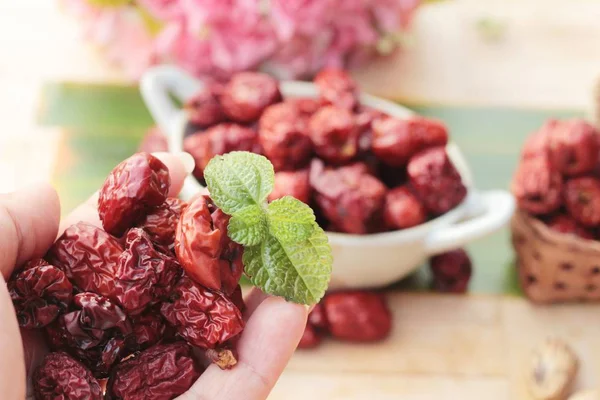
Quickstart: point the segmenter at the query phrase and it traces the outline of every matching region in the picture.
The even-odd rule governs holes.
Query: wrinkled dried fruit
[[[305,97],[299,97],[297,98],[292,98],[283,100],[287,103],[291,103],[295,105],[299,111],[303,116],[308,117],[313,114],[319,109],[321,105],[319,100],[313,98]]]
[[[166,328],[165,323],[160,313],[160,307],[156,309],[152,308],[141,314],[130,317],[130,319],[132,326],[132,333],[127,336],[126,341],[127,348],[133,351],[137,351],[145,349],[161,341],[165,335]]]
[[[387,226],[393,229],[404,229],[419,225],[427,220],[427,211],[420,201],[407,186],[403,186],[391,190],[386,194],[386,198],[384,210],[384,218]]]
[[[378,158],[388,165],[398,167],[406,165],[412,156],[423,150],[433,147],[445,146],[448,141],[448,134],[445,125],[436,120],[419,117],[415,117],[408,119],[401,119],[388,117],[377,119],[373,124],[372,151]]]
[[[386,188],[378,179],[368,174],[366,165],[359,163],[335,169],[331,168],[325,168],[321,160],[314,160],[311,166],[310,177],[310,183],[315,195],[315,200],[324,216],[333,224],[333,229],[348,233],[361,234],[372,232],[378,226],[385,199]]]
[[[241,288],[242,287],[238,284],[235,289],[230,295],[230,299],[242,313],[244,313],[246,308],[246,306],[243,298],[243,294]]]
[[[30,329],[43,327],[55,320],[58,315],[66,310],[71,302],[73,289],[64,272],[40,259],[29,261],[20,271],[15,272],[7,284],[10,296],[17,315],[17,319],[20,327]]]
[[[99,192],[98,211],[105,231],[116,236],[120,236],[129,228],[134,226],[135,222],[146,214],[149,210],[162,204],[166,199],[170,185],[170,178],[168,169],[160,160],[148,153],[136,153],[115,167],[110,173]]]
[[[534,158],[540,156],[548,156],[548,148],[549,136],[552,131],[559,121],[551,119],[545,122],[540,129],[534,132],[528,136],[523,146],[521,153],[522,159]]]
[[[103,400],[102,390],[99,382],[95,379],[87,368],[64,352],[57,352],[47,354],[42,363],[35,371],[33,377],[33,387],[34,395],[36,400],[54,400],[58,399],[73,400]]]
[[[309,135],[313,143],[316,152],[319,157],[328,162],[335,164],[342,164],[348,162],[357,156],[358,150],[360,131],[352,114],[345,109],[330,106],[319,109],[310,119],[309,124]]]
[[[435,147],[422,151],[411,158],[407,167],[410,182],[416,193],[427,210],[432,213],[438,215],[445,213],[458,205],[465,199],[467,192],[460,175],[452,163],[447,154],[444,147]]]
[[[322,337],[309,322],[308,322],[298,345],[298,348],[304,349],[317,347],[322,341]]]
[[[547,223],[550,228],[558,232],[566,234],[572,234],[586,239],[593,240],[595,235],[589,230],[583,226],[579,224],[573,219],[566,215],[560,214],[551,218]]]
[[[314,82],[318,86],[320,99],[322,104],[329,104],[352,111],[358,105],[358,93],[357,86],[348,73],[340,69],[330,68],[323,70],[316,75]]]
[[[138,148],[138,152],[145,152],[149,153],[156,152],[164,152],[168,151],[168,142],[166,137],[162,131],[158,127],[154,126],[148,130]]]
[[[227,84],[221,95],[221,104],[226,115],[235,121],[245,123],[258,120],[264,109],[270,105],[275,103],[281,101],[281,94],[279,90],[278,83],[275,79],[265,74],[253,72],[245,72],[236,74]]]
[[[168,296],[182,272],[182,268],[174,257],[163,254],[157,250],[145,231],[139,228],[131,228],[125,236],[125,249],[119,258],[115,278],[115,296],[119,303],[128,314],[138,314],[150,305],[155,304]]]
[[[527,385],[531,395],[537,400],[561,400],[566,398],[571,388],[578,369],[578,361],[572,349],[565,343],[558,339],[548,339],[539,346],[533,350],[531,361],[526,376]]]
[[[222,90],[222,86],[216,83],[208,83],[205,88],[196,94],[185,103],[183,107],[189,122],[198,127],[206,127],[217,124],[224,121],[226,118],[221,105],[219,102],[219,96]]]
[[[182,211],[187,207],[187,203],[177,198],[167,198],[164,203],[147,214],[137,225],[139,228],[143,228],[153,242],[171,249],[174,245],[176,227],[181,215]]]
[[[294,103],[286,102],[270,105],[262,115],[259,122],[259,139],[263,149],[264,153],[272,163],[276,171],[287,170],[291,170],[305,166],[309,160],[312,152],[312,142],[308,134],[308,118],[303,115]]]
[[[209,200],[209,209],[211,212],[211,216],[213,223],[213,227],[221,232],[220,247],[221,251],[219,259],[219,264],[221,285],[220,288],[225,294],[230,295],[240,286],[238,284],[244,271],[242,258],[243,254],[243,246],[232,241],[227,234],[227,228],[229,223],[230,217],[219,209]]]
[[[184,150],[192,155],[195,161],[195,169],[193,173],[197,179],[203,179],[203,173],[204,169],[208,163],[214,156],[228,153],[234,151],[247,151],[257,153],[261,153],[261,148],[258,142],[258,134],[254,129],[231,123],[223,123],[214,126],[203,132],[199,132],[189,136],[184,139],[183,146]]]
[[[546,156],[541,155],[521,161],[515,174],[512,181],[511,188],[514,195],[520,208],[535,215],[550,213],[560,207],[561,201],[562,179],[559,173],[553,169]]]
[[[311,190],[309,180],[309,171],[305,169],[291,172],[284,171],[278,172],[275,175],[274,189],[269,195],[268,200],[273,201],[288,195],[308,204],[310,200]]]
[[[597,163],[600,146],[598,134],[592,125],[582,120],[572,120],[568,121],[557,121],[551,130],[549,136],[548,145],[550,161],[554,168],[566,175],[570,176],[579,175],[591,171]]]
[[[381,293],[362,291],[333,292],[326,296],[322,302],[328,320],[329,330],[332,336],[338,339],[350,341],[365,342],[381,340],[387,337],[390,333],[392,324],[391,315],[385,296]]]
[[[109,297],[114,296],[114,279],[119,257],[124,250],[118,240],[99,228],[83,222],[79,222],[65,230],[62,236],[58,238],[46,255],[48,262],[64,271],[67,277],[80,291],[93,292]]]
[[[471,261],[467,253],[462,249],[458,249],[435,256],[430,259],[430,264],[433,276],[433,288],[438,291],[444,292],[461,293],[466,292],[472,272],[472,266]]]
[[[219,292],[209,290],[201,286],[190,279],[184,276],[175,287],[170,299],[161,305],[161,313],[169,323],[177,328],[178,334],[192,345],[203,348],[214,348],[236,336],[243,330],[244,324],[240,310],[234,303]]]
[[[566,208],[570,215],[578,222],[586,226],[595,226],[600,224],[600,180],[592,177],[582,177],[567,181],[564,186],[564,193],[563,195]]]
[[[142,352],[136,356],[117,365],[111,373],[107,386],[107,400],[125,399],[130,400],[167,400],[172,399],[186,392],[198,378],[202,372],[199,366],[193,358],[191,347],[182,341],[177,343],[156,345]]]

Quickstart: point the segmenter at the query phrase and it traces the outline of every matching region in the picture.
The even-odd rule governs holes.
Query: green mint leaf
[[[264,241],[268,233],[268,228],[264,210],[260,206],[252,205],[234,213],[229,222],[228,229],[228,236],[234,241],[245,246],[252,246],[257,245]]]
[[[212,200],[225,213],[231,215],[250,205],[262,206],[266,201],[267,197],[273,189],[274,183],[274,172],[272,164],[263,156],[247,152],[237,152],[213,157],[203,172]]]
[[[305,241],[295,242],[282,242],[272,235],[268,235],[265,241],[258,245],[245,248],[243,259],[246,274],[250,277],[252,283],[267,293],[283,297],[292,302],[311,305],[317,303],[324,295],[329,282],[333,260],[328,239],[324,231],[315,222],[312,233]]]
[[[282,242],[300,241],[304,241],[310,236],[314,229],[315,223],[315,216],[312,209],[306,204],[291,196],[286,196],[272,202],[268,205],[267,214],[270,230],[273,236]]]

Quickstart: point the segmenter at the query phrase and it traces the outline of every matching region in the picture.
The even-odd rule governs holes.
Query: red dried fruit
[[[170,299],[162,304],[161,313],[170,324],[176,327],[178,334],[192,345],[203,348],[214,348],[226,342],[237,335],[243,330],[244,324],[241,312],[235,304],[221,293],[204,288],[190,279],[184,276],[175,287]]]
[[[377,119],[373,124],[372,152],[385,163],[391,166],[400,167],[406,165],[412,156],[423,150],[433,147],[444,146],[448,143],[448,135],[447,130],[444,124],[437,120],[420,117],[413,117],[409,119],[400,119],[389,117]]]
[[[136,226],[144,229],[153,242],[171,249],[174,245],[176,227],[181,215],[182,211],[187,207],[187,203],[177,198],[167,198],[164,203],[147,214]]]
[[[340,69],[330,68],[323,70],[316,75],[314,82],[318,88],[320,99],[323,104],[329,104],[352,111],[358,104],[358,92],[356,84],[347,72]]]
[[[278,83],[275,79],[263,73],[249,72],[235,74],[225,87],[221,96],[221,104],[226,115],[235,121],[245,123],[256,121],[260,116],[265,108],[272,104],[281,101],[281,94],[279,90]]]
[[[313,309],[310,313],[308,317],[308,322],[316,329],[322,332],[328,332],[328,326],[327,317],[322,303],[317,303]]]
[[[600,146],[598,134],[594,127],[588,123],[582,120],[558,121],[550,132],[548,144],[550,160],[551,164],[560,172],[569,176],[579,175],[591,171],[597,163]]]
[[[99,228],[83,222],[79,222],[65,230],[63,234],[54,244],[47,253],[46,258],[50,263],[64,271],[68,279],[81,291],[94,292],[109,297],[114,296],[114,278],[119,257],[124,250],[118,240]]]
[[[291,103],[295,105],[299,111],[303,116],[308,117],[314,113],[319,109],[321,105],[319,100],[313,98],[303,97],[293,98],[283,100],[287,103]]]
[[[273,201],[288,195],[308,204],[310,200],[311,190],[309,180],[309,171],[306,169],[297,171],[289,172],[283,171],[275,173],[274,187],[273,191],[269,194],[268,200]]]
[[[35,371],[33,377],[33,387],[34,395],[36,400],[54,400],[58,399],[81,400],[102,400],[103,396],[101,387],[99,383],[87,368],[64,352],[48,353],[42,363]]]
[[[316,202],[326,219],[333,224],[333,229],[348,233],[363,234],[374,231],[380,223],[381,212],[385,201],[386,188],[378,179],[367,173],[367,168],[365,164],[359,163],[335,169],[331,168],[325,168],[323,162],[319,160],[314,160],[311,166],[310,177],[310,182],[314,192]]]
[[[560,214],[551,218],[547,223],[550,228],[558,232],[566,234],[572,234],[586,239],[593,240],[595,235],[592,232],[581,225],[577,221],[566,215]]]
[[[136,153],[115,167],[110,173],[99,192],[98,211],[105,231],[116,236],[121,236],[126,230],[134,225],[136,221],[144,216],[149,210],[162,204],[166,199],[170,185],[170,178],[168,169],[160,160],[148,153]]]
[[[422,151],[411,158],[407,167],[410,182],[416,193],[427,210],[432,213],[438,215],[445,213],[455,207],[463,201],[467,194],[466,187],[463,185],[461,177],[449,158],[444,147],[435,147]]]
[[[230,217],[215,206],[211,201],[209,204],[209,210],[211,210],[211,216],[214,228],[219,230],[221,233],[219,264],[221,285],[220,289],[227,295],[231,295],[239,286],[238,284],[243,273],[243,246],[232,241],[227,234],[227,228],[229,223]]]
[[[129,317],[132,325],[132,333],[126,337],[126,341],[127,347],[132,351],[137,351],[145,349],[161,341],[165,335],[166,328],[165,323],[160,313],[160,308],[156,309],[150,309],[140,315]]]
[[[433,289],[444,292],[463,293],[467,290],[472,271],[472,266],[471,261],[467,253],[462,249],[458,249],[435,256],[430,259],[430,264],[433,275]]]
[[[38,259],[27,263],[22,270],[15,272],[8,283],[8,289],[17,317],[20,327],[28,329],[41,328],[51,323],[61,313],[67,309],[72,299],[73,288],[63,271]]]
[[[393,229],[404,229],[416,226],[421,224],[427,220],[427,211],[421,202],[406,185],[390,190],[386,195],[386,199],[384,209],[384,218],[387,226]]]
[[[246,306],[243,297],[241,286],[238,284],[235,289],[231,294],[230,296],[229,296],[231,300],[243,314],[245,311]]]
[[[222,155],[234,151],[247,151],[261,154],[261,148],[258,142],[258,134],[254,129],[231,123],[223,123],[210,128],[203,132],[199,132],[189,136],[184,139],[183,146],[184,150],[192,155],[195,160],[195,169],[193,173],[197,179],[203,179],[203,172],[209,161],[216,155]]]
[[[136,356],[117,365],[111,373],[107,386],[106,400],[115,400],[119,399],[138,400],[167,400],[172,399],[184,393],[189,389],[202,373],[201,369],[193,357],[191,347],[182,341],[177,343],[156,345],[142,352]]]
[[[201,91],[197,93],[184,104],[183,108],[185,111],[189,122],[198,127],[206,127],[217,124],[224,121],[226,118],[221,105],[219,102],[219,96],[222,90],[222,86],[215,83],[209,83]]]
[[[350,161],[357,155],[359,142],[360,131],[356,125],[354,116],[348,111],[344,109],[331,106],[319,109],[309,120],[309,134],[314,146],[316,152],[318,156],[328,162],[335,164],[342,164]]]
[[[564,201],[568,212],[574,219],[583,225],[588,226],[596,226],[600,224],[600,180],[592,177],[582,177],[568,180],[564,186]]]
[[[561,204],[562,177],[557,171],[553,169],[548,159],[545,155],[541,155],[522,160],[517,169],[513,177],[511,188],[512,192],[516,198],[519,208],[536,215],[549,213],[559,208]]]
[[[326,295],[322,302],[329,324],[329,330],[332,336],[338,339],[350,341],[363,342],[377,341],[386,338],[390,333],[392,324],[391,315],[385,296],[381,293],[364,291],[347,291],[333,293]]]
[[[168,142],[166,137],[163,133],[158,127],[154,126],[148,130],[138,148],[138,152],[145,152],[149,153],[156,152],[163,152],[168,151]]]
[[[157,250],[144,230],[137,228],[131,228],[125,236],[125,249],[119,258],[115,278],[115,297],[123,309],[129,314],[138,314],[150,305],[155,304],[168,296],[182,272],[182,268],[174,257],[163,254]]]
[[[558,123],[558,121],[552,119],[545,122],[540,129],[534,132],[528,136],[523,146],[521,157],[524,159],[533,158],[539,156],[548,156],[548,149],[549,135]]]
[[[312,142],[308,134],[308,118],[304,117],[294,103],[286,102],[270,105],[262,115],[259,122],[259,139],[265,154],[273,164],[275,171],[294,169],[302,167],[308,162],[312,152]]]
[[[322,337],[309,322],[308,322],[298,345],[298,348],[304,349],[317,347],[322,341]]]

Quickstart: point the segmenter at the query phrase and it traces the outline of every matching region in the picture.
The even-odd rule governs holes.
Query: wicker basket
[[[530,216],[523,211],[517,210],[511,222],[512,236],[512,243],[517,255],[517,265],[520,284],[528,298],[535,302],[546,303],[565,301],[588,301],[600,299],[600,242],[580,238],[573,235],[560,233],[550,229],[542,222]]]

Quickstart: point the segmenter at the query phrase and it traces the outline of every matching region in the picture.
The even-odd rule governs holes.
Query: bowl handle
[[[514,211],[515,207],[515,201],[512,195],[505,191],[495,190],[482,192],[474,191],[468,204],[466,212],[467,219],[446,227],[443,227],[429,234],[425,240],[425,247],[428,255],[433,255],[461,247],[473,240],[482,237],[495,231],[503,226],[508,222]]]
[[[172,96],[182,102],[188,99],[203,88],[202,82],[194,78],[181,69],[170,65],[164,65],[151,68],[142,76],[140,83],[140,90],[143,98],[152,116],[162,131],[169,136],[173,136],[182,133],[174,131],[181,129],[179,122],[180,107],[174,100]]]

